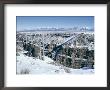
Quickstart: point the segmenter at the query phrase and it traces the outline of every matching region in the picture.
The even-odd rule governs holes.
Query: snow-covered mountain
[[[45,52],[49,52],[54,46],[50,47],[50,49],[48,49],[44,48],[50,44],[50,45],[55,44],[57,46],[63,45],[63,48],[66,47],[67,44],[69,49],[70,48],[73,49],[74,47],[78,49],[84,49],[84,51],[89,50],[88,52],[93,55],[89,55],[92,57],[94,63],[94,45],[94,32],[86,32],[82,31],[78,32],[68,31],[65,32],[61,31],[54,31],[56,32],[50,31],[37,31],[35,32],[17,32],[16,38],[18,51],[17,52],[17,74],[89,74],[94,73],[94,69],[88,69],[84,68],[76,69],[68,67],[65,66],[60,64],[61,63],[56,63],[54,60],[54,58],[49,58],[45,53],[44,60],[39,59],[34,57],[29,57],[29,56],[24,54],[26,51],[23,50],[23,41],[26,40],[26,44],[27,43],[31,41],[32,44],[37,46],[42,49],[43,48],[46,50],[48,50]],[[82,52],[79,52],[79,56],[81,53]],[[68,57],[72,58],[71,55]],[[88,55],[86,58],[86,62],[87,60]],[[83,56],[81,59],[83,60]],[[79,58],[81,57],[76,57]],[[20,52],[19,50],[20,48]],[[60,56],[62,56],[61,54]]]
[[[80,31],[78,32],[83,31],[94,31],[94,29],[93,28],[85,27],[74,27],[70,28],[39,28],[28,30],[21,30],[16,32],[29,32],[42,31],[73,31],[75,32]]]

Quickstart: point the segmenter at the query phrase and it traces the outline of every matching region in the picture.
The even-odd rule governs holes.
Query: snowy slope
[[[21,74],[22,71],[22,75],[24,71],[30,72],[28,73],[31,74],[93,74],[94,72],[94,70],[92,69],[74,69],[65,67],[61,65],[55,64],[54,61],[49,58],[45,56],[44,58],[44,62],[43,60],[36,59],[38,58],[29,57],[23,54],[25,52],[19,52],[19,55],[17,57],[17,74]]]

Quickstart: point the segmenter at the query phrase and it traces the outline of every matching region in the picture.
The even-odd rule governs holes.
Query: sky
[[[68,28],[79,27],[83,27],[94,28],[94,16],[16,16],[16,25],[17,31],[31,30],[39,28]]]

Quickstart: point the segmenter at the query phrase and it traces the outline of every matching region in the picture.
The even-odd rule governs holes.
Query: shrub
[[[30,70],[26,68],[24,70],[23,68],[20,72],[20,74],[29,74],[30,72]]]

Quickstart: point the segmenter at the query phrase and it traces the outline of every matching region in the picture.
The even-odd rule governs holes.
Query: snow
[[[27,74],[92,74],[94,73],[94,69],[74,69],[66,67],[65,66],[56,64],[52,59],[46,56],[44,56],[44,60],[41,60],[33,57],[29,57],[25,55],[24,56],[25,51],[21,51],[17,53],[19,53],[19,55],[17,57],[17,74],[21,74],[21,72],[26,71],[29,73]],[[24,74],[23,72],[22,74]]]
[[[24,50],[18,46],[20,45],[17,45],[18,49],[17,50],[21,52],[17,52],[17,74],[21,74],[21,72],[23,73],[25,71],[30,74],[92,74],[94,73],[94,69],[89,69],[85,68],[81,69],[74,69],[66,67],[62,65],[57,64],[50,58],[46,56],[44,56],[44,60],[41,60],[37,58],[29,57],[23,54],[27,52],[25,51],[21,51],[19,50]],[[34,35],[39,34],[44,34],[45,36],[44,40],[43,40],[45,44],[50,44],[53,39],[54,41],[57,45],[57,46],[71,41],[73,44],[74,39],[75,41],[81,33],[85,34],[87,38],[92,37],[91,35],[94,35],[94,32],[88,32],[90,31],[86,32],[82,31],[78,32],[74,32],[72,31],[68,33],[70,33],[74,36],[67,37],[69,38],[64,38],[48,35],[45,34],[65,33],[63,31],[59,31],[55,32],[51,31],[46,32],[44,31],[37,31],[35,32],[20,32],[21,34],[20,38],[21,37],[23,33],[24,38],[27,37],[29,37],[25,39],[29,39],[28,38],[32,41],[39,42],[39,44],[42,40],[42,36],[35,36],[33,40],[31,39],[33,38],[29,38],[30,36],[34,34]],[[72,48],[76,47],[77,48],[88,48],[90,50],[94,50],[94,44],[93,42],[89,43],[89,41],[87,45],[83,45],[83,44],[78,46],[78,45],[71,44],[69,47]],[[68,30],[67,32],[65,32],[67,35]]]
[[[17,56],[17,73],[19,74],[21,70],[22,72],[22,69],[27,69],[31,72],[28,73],[33,74],[51,74],[49,73],[54,74],[59,72],[60,73],[65,73],[63,69],[61,69],[57,66],[50,64],[48,64],[53,62],[54,61],[47,57],[44,57],[44,61],[42,60],[37,59],[32,57],[29,57],[22,54],[24,53],[20,53],[20,56]]]
[[[94,50],[94,45],[92,41],[88,46],[89,51],[90,50]]]
[[[78,46],[74,45],[75,46],[72,45],[68,47],[73,48],[88,48],[88,46],[84,45],[79,45],[81,46],[76,45]]]

